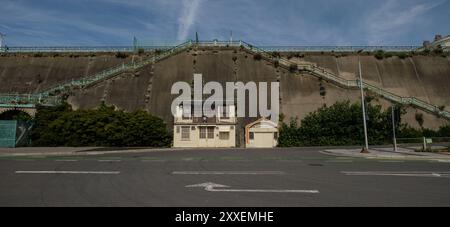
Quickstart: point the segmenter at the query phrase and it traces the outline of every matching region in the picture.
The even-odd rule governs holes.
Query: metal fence
[[[409,149],[413,149],[417,151],[424,151],[441,150],[445,150],[449,148],[450,146],[450,137],[418,137],[414,138],[397,138],[397,143],[399,147],[407,148]]]
[[[7,53],[27,53],[52,52],[56,53],[87,52],[134,52],[141,48],[145,51],[160,50],[165,50],[173,48],[178,45],[172,45],[162,44],[160,45],[156,44],[154,45],[122,46],[52,46],[44,47],[46,46],[38,47],[6,47],[0,48],[0,52]],[[382,50],[388,52],[410,52],[419,50],[422,46],[259,46],[260,49],[269,52],[362,52],[360,51],[371,52]],[[198,41],[205,45],[209,42],[212,46],[216,43],[231,43],[235,44],[241,41]]]
[[[17,121],[13,120],[3,121],[5,120],[0,120],[0,147],[13,148],[16,146],[16,137]]]

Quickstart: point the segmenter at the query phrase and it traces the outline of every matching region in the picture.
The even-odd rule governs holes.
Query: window
[[[206,139],[206,127],[199,127],[200,139]]]
[[[181,139],[184,140],[190,140],[190,127],[188,126],[182,126],[181,129]]]
[[[219,139],[222,140],[229,140],[230,134],[229,132],[220,132],[219,135]]]
[[[208,139],[213,139],[214,137],[214,127],[208,127],[207,130],[207,135]]]
[[[191,119],[192,115],[191,108],[187,106],[185,107],[181,106],[182,110],[182,119],[186,120],[187,119]]]
[[[254,140],[254,132],[249,132],[249,138],[250,140]]]
[[[180,126],[176,126],[176,133],[180,133]]]
[[[230,107],[228,106],[223,106],[222,117],[224,119],[229,119],[230,111]]]

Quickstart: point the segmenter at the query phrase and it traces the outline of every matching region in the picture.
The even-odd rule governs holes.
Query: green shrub
[[[442,137],[450,137],[450,125],[445,125],[447,126],[441,126],[438,131],[437,134],[437,136]]]
[[[320,94],[322,97],[326,96],[326,91],[325,87],[321,86],[320,87]]]
[[[401,59],[405,59],[409,57],[410,56],[406,53],[402,52],[398,53],[397,52],[397,56]]]
[[[290,63],[289,70],[292,74],[293,73],[297,71],[298,69],[298,65],[294,63],[292,63],[291,65]]]
[[[352,104],[348,101],[344,102],[339,102],[329,107],[324,106],[316,111],[309,114],[301,121],[301,126],[299,127],[296,119],[291,119],[289,125],[281,122],[279,142],[279,146],[285,147],[298,146],[311,146],[360,145],[364,139],[362,119],[362,112],[360,104]],[[369,117],[368,124],[368,132],[371,144],[382,144],[389,143],[391,139],[391,131],[390,110],[381,111],[381,106],[374,106],[369,103],[367,111]]]
[[[132,113],[128,113],[123,111],[115,111],[113,107],[102,106],[96,110],[82,110],[72,111],[69,106],[66,104],[62,106],[51,108],[39,108],[36,116],[34,129],[32,131],[33,146],[122,146],[133,147],[138,146],[161,147],[169,146],[171,143],[171,137],[162,119],[153,116],[144,111],[137,111]]]
[[[258,53],[257,53],[253,56],[254,60],[256,60],[258,61],[262,59],[262,55]]]
[[[379,50],[375,52],[374,57],[379,60],[380,60],[384,59],[385,55],[385,52],[383,50]]]
[[[425,49],[422,51],[422,55],[429,55],[431,52],[431,50],[429,49]]]
[[[128,57],[128,54],[123,52],[117,52],[115,56],[117,57],[115,58],[119,58],[124,59]]]
[[[280,136],[278,142],[280,147],[315,146],[361,145],[364,140],[364,135],[361,105],[358,103],[352,104],[348,101],[343,102],[338,102],[329,107],[323,106],[316,111],[309,114],[298,125],[298,119],[293,117],[288,124],[280,122]],[[391,110],[388,109],[383,112],[380,105],[373,105],[369,103],[367,109],[368,121],[367,119],[368,129],[369,143],[379,145],[392,143],[392,131]],[[400,118],[396,125],[397,138],[411,138],[432,137],[450,137],[450,125],[440,127],[438,131],[427,129],[416,129],[402,123]],[[404,107],[396,107],[400,109],[400,114],[403,115],[407,112]]]
[[[415,114],[415,119],[420,126],[421,127],[423,127],[424,120],[423,115],[424,114],[418,113]]]
[[[303,58],[306,56],[302,53],[296,52],[294,56],[297,58]]]
[[[279,61],[278,60],[274,60],[273,63],[275,68],[278,68],[279,66]]]
[[[145,53],[145,49],[141,48],[139,48],[138,51],[138,55],[141,55]]]
[[[280,56],[281,56],[279,52],[276,51],[272,52],[272,55],[271,53],[272,57],[276,58],[280,58]]]
[[[162,50],[158,49],[155,49],[154,51],[155,55],[158,55],[162,53]]]
[[[433,52],[435,55],[442,55],[444,52],[442,46],[439,45],[439,46],[434,49]]]

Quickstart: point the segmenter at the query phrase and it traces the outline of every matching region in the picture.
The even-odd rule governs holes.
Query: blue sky
[[[421,45],[423,40],[433,38],[435,34],[450,35],[450,0],[269,0],[0,0],[0,32],[7,35],[6,42],[10,46],[113,45],[131,45],[134,35],[144,44],[163,43],[175,43],[194,37],[197,30],[201,40],[221,39],[228,40],[232,29],[234,40],[241,39],[256,45]]]

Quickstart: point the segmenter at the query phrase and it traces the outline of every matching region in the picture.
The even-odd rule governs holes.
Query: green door
[[[0,120],[0,147],[7,148],[14,148],[16,144],[16,133],[17,121],[13,120]]]

